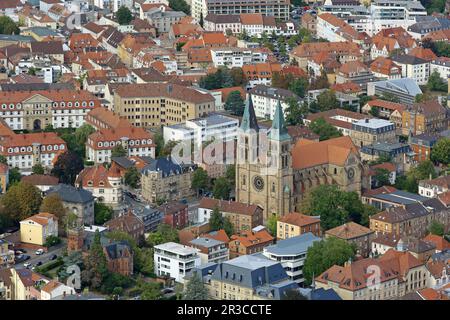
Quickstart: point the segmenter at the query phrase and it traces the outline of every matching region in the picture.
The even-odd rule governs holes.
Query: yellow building
[[[0,163],[0,193],[5,193],[9,182],[9,166],[6,164]]]
[[[24,220],[20,222],[20,230],[21,242],[33,244],[38,245],[44,245],[45,242],[48,236],[58,236],[58,224],[56,216],[52,214],[48,213],[39,213]]]

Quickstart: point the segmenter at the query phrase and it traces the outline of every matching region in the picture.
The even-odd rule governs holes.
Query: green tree
[[[327,111],[333,109],[335,109],[339,107],[339,103],[333,90],[325,90],[324,92],[320,93],[317,97],[317,103],[319,111]]]
[[[442,138],[437,141],[437,142],[433,147],[431,151],[431,155],[430,156],[432,161],[443,164],[448,166],[450,163],[450,138]]]
[[[306,114],[306,109],[301,106],[300,105],[297,99],[293,97],[291,97],[286,100],[286,102],[288,105],[287,109],[286,107],[285,117],[286,123],[289,125],[298,125],[303,123],[303,120]]]
[[[245,104],[240,92],[236,90],[237,91],[232,91],[228,96],[225,105],[225,110],[229,111],[233,114],[238,116],[242,116],[244,111]]]
[[[143,290],[141,294],[141,300],[159,300],[162,298],[161,289],[161,283],[151,282],[147,283],[143,286]]]
[[[428,80],[427,87],[428,89],[434,91],[440,91],[447,92],[448,86],[446,82],[440,77],[440,75],[436,69],[431,73]]]
[[[321,141],[342,136],[342,133],[336,128],[330,124],[326,122],[324,118],[318,118],[311,122],[309,126],[310,129],[319,136],[319,140]]]
[[[184,300],[208,300],[208,290],[205,286],[201,278],[197,273],[198,272],[194,272],[191,278],[186,285],[186,288],[184,296]]]
[[[32,173],[35,174],[39,174],[41,175],[45,173],[44,168],[40,163],[35,164],[32,168]]]
[[[220,230],[223,226],[223,219],[222,214],[219,209],[218,207],[215,207],[211,213],[209,220],[209,226],[211,230],[215,231]]]
[[[375,171],[374,179],[376,180],[378,186],[381,186],[390,185],[389,177],[390,173],[387,169],[381,168],[376,168]]]
[[[21,181],[21,176],[22,178],[20,171],[17,167],[13,167],[15,168],[11,168],[9,172],[9,185],[11,186]]]
[[[441,223],[435,220],[432,220],[428,228],[428,230],[431,234],[439,236],[444,236],[445,230],[445,226]]]
[[[226,178],[232,186],[235,185],[236,173],[236,168],[235,164],[232,164],[227,166],[225,176]]]
[[[270,215],[266,223],[267,228],[271,235],[275,237],[277,236],[277,223],[279,216],[273,214],[271,215]]]
[[[223,217],[223,228],[226,234],[230,237],[235,233],[234,226],[231,221],[229,217]]]
[[[312,283],[312,276],[316,277],[334,265],[344,265],[344,263],[354,258],[356,252],[355,247],[351,245],[344,240],[333,237],[331,237],[324,240],[314,242],[312,246],[308,248],[305,263],[304,261],[303,272],[306,284],[309,285]]]
[[[306,300],[308,299],[297,290],[299,289],[289,289],[285,291],[284,290],[283,296],[282,294],[281,300]]]
[[[315,90],[329,88],[330,86],[327,75],[322,69],[322,71],[319,77],[312,79],[312,81],[309,87],[310,90]]]
[[[108,276],[109,272],[107,268],[107,261],[101,243],[101,237],[99,231],[97,230],[94,235],[94,238],[91,245],[88,256],[85,260],[85,270],[82,271],[82,281],[86,284],[93,289],[99,289],[102,285]]]
[[[169,242],[179,242],[178,231],[170,226],[170,225],[163,223],[159,225],[158,226],[157,231],[149,234],[148,238],[146,240],[148,245],[151,246],[160,245],[158,244]]]
[[[113,209],[110,207],[104,204],[99,202],[95,202],[94,205],[94,216],[95,224],[98,225],[103,225],[103,224],[111,219],[113,215]]]
[[[247,82],[247,80],[243,72],[242,68],[233,67],[229,72],[233,80],[233,85],[236,86],[244,86]]]
[[[225,67],[221,67],[214,73],[209,74],[206,76],[201,78],[199,82],[199,86],[202,88],[209,90],[224,88],[226,88],[234,86],[234,81],[232,76],[229,70]]]
[[[363,205],[363,210],[361,214],[361,220],[360,224],[364,226],[369,227],[370,225],[370,217],[378,212],[376,208],[370,205],[366,204]]]
[[[116,13],[116,17],[119,24],[122,25],[128,25],[132,21],[133,17],[130,10],[126,7],[125,6],[121,6]]]
[[[192,183],[191,188],[197,191],[197,197],[199,194],[199,190],[201,189],[205,189],[208,185],[209,180],[207,172],[202,168],[200,167],[194,171],[192,178]]]
[[[48,235],[44,244],[45,247],[49,248],[58,244],[61,243],[61,239],[56,236],[52,235]]]
[[[231,191],[231,187],[229,181],[224,177],[218,177],[214,182],[213,190],[213,194],[214,198],[219,199],[228,200],[230,196]]]
[[[173,9],[175,11],[181,11],[185,13],[186,15],[190,15],[191,12],[190,7],[185,0],[169,0],[169,7]]]
[[[40,190],[36,187],[28,183],[24,182],[20,182],[10,187],[1,200],[1,204],[3,208],[3,214],[9,219],[13,221],[20,221],[38,213],[42,200],[41,194]]]
[[[8,34],[6,35],[19,34],[20,32],[20,30],[18,26],[10,17],[3,15],[4,16],[0,16],[0,34]]]
[[[379,108],[378,108],[374,106],[372,106],[370,112],[371,115],[377,118],[379,117],[380,113],[380,112]]]
[[[5,156],[1,155],[0,156],[0,163],[5,164],[7,164],[7,160]]]
[[[140,182],[140,178],[141,176],[136,167],[132,166],[125,172],[124,179],[126,185],[130,186],[135,189],[139,187]]]
[[[154,141],[156,145],[155,152],[156,159],[162,156],[162,152],[164,147],[164,139],[163,134],[159,131],[154,134]]]
[[[117,144],[116,147],[115,145],[111,151],[111,157],[123,157],[127,156],[127,152],[121,144]]]
[[[52,193],[44,198],[40,207],[40,212],[47,212],[55,215],[58,219],[58,223],[59,235],[64,234],[65,229],[67,221],[66,220],[66,210],[61,200],[60,196],[56,193]]]
[[[66,151],[58,156],[57,160],[52,170],[51,169],[51,174],[59,178],[60,183],[70,184],[73,185],[78,174],[83,170],[84,166],[83,162],[80,156],[75,153],[71,151]]]
[[[301,98],[305,97],[305,94],[309,84],[306,78],[301,77],[296,79],[295,79],[289,83],[288,88],[291,91]]]
[[[199,24],[203,29],[204,23],[204,21],[203,12],[200,12],[200,17]]]

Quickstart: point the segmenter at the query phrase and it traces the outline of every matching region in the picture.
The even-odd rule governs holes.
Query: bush
[[[61,266],[64,265],[64,262],[62,258],[60,256],[59,258],[46,264],[41,266],[41,267],[36,268],[36,272],[43,274],[53,269]]]
[[[48,248],[58,244],[61,242],[60,238],[59,238],[55,236],[51,235],[52,236],[48,236],[44,244],[44,246]]]

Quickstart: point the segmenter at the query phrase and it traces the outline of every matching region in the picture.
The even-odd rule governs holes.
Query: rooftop
[[[276,244],[268,246],[264,248],[264,252],[275,255],[296,255],[307,252],[308,248],[312,246],[315,241],[321,241],[321,238],[315,236],[311,233],[306,233],[301,235],[282,240],[279,240]]]
[[[157,249],[170,252],[175,254],[184,255],[194,255],[198,253],[198,250],[191,247],[186,246],[173,242],[168,242],[166,243],[154,246],[155,249]]]

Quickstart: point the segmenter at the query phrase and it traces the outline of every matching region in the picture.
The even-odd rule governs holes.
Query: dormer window
[[[93,186],[93,181],[91,180],[89,180],[87,184],[89,186]]]
[[[72,102],[68,102],[67,106],[70,107],[72,107]]]

